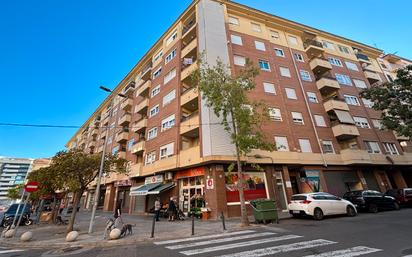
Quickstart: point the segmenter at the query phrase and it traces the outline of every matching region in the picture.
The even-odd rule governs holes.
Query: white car
[[[307,215],[312,216],[314,219],[319,220],[323,219],[324,216],[329,215],[334,215],[345,214],[352,217],[357,215],[357,211],[355,206],[350,202],[333,195],[326,193],[308,193],[306,194],[297,194],[292,196],[291,201],[288,207],[290,214],[296,217]]]

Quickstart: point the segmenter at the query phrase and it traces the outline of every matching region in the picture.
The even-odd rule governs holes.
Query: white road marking
[[[293,235],[286,235],[284,236],[274,237],[257,240],[255,240],[230,244],[223,245],[205,248],[202,248],[184,251],[180,252],[181,254],[188,255],[193,255],[211,252],[224,250],[255,245],[279,241],[293,239],[300,238],[303,236]],[[244,256],[246,255],[241,255]]]
[[[253,250],[241,252],[220,256],[223,257],[242,257],[246,256],[251,257],[257,257],[262,256],[273,255],[279,253],[283,253],[300,250],[305,249],[312,248],[329,245],[338,243],[336,242],[330,241],[322,239],[317,239],[319,240],[314,240],[295,243],[290,244],[280,245],[272,247],[265,248]]]
[[[1,252],[0,250],[0,254],[12,253],[17,252],[21,252],[26,250],[2,250]]]
[[[239,240],[254,238],[264,236],[269,236],[274,235],[277,233],[269,232],[266,232],[262,233],[258,233],[243,235],[235,237],[222,238],[213,240],[202,241],[198,242],[190,243],[186,244],[174,245],[166,247],[166,248],[171,249],[180,249],[192,247],[207,245],[212,244],[216,244],[225,242],[229,242]]]
[[[368,254],[377,252],[382,251],[382,249],[370,248],[362,246],[358,246],[356,247],[350,248],[342,250],[338,250],[314,255],[309,255],[304,257],[353,257]]]
[[[171,240],[156,242],[154,242],[154,244],[159,245],[171,244],[176,243],[193,241],[207,239],[211,239],[222,237],[230,236],[234,235],[238,235],[256,232],[252,230],[244,230],[242,231],[231,232],[229,233],[225,233],[214,235],[201,236],[197,237],[192,237],[188,238]]]

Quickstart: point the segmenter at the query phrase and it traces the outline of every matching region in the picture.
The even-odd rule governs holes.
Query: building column
[[[365,178],[363,175],[363,173],[361,169],[357,169],[357,174],[361,182],[362,188],[364,190],[368,190],[368,186]]]
[[[288,203],[290,203],[292,195],[293,195],[292,185],[291,182],[289,172],[287,165],[283,165],[282,170],[285,187],[287,198]]]
[[[408,187],[406,181],[405,181],[403,176],[400,170],[396,170],[396,171],[391,172],[393,178],[396,184],[397,185],[392,185],[392,187],[401,188],[406,188]]]
[[[108,184],[106,187],[106,192],[104,202],[103,210],[106,211],[114,211],[115,189],[116,190],[113,184]]]
[[[205,168],[205,176],[206,184],[208,179],[213,179],[213,189],[207,189],[207,185],[205,185],[205,191],[206,207],[210,209],[211,211],[210,215],[211,219],[218,219],[223,211],[223,213],[227,218],[228,214],[226,194],[225,177],[224,171],[222,165],[213,165]]]
[[[326,192],[328,192],[328,188],[326,182],[325,176],[324,175],[323,170],[319,170],[319,180],[321,188],[321,191]]]
[[[391,188],[389,181],[386,175],[385,171],[379,170],[374,170],[374,174],[376,179],[378,183],[379,188],[381,192],[385,192]]]

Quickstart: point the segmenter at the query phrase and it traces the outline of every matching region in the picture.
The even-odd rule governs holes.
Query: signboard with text
[[[146,177],[145,180],[145,185],[150,184],[158,183],[162,183],[164,179],[163,180],[163,175],[155,175],[157,176]]]

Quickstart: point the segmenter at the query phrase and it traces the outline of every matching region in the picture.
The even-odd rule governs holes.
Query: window
[[[173,155],[174,153],[174,143],[170,143],[170,144],[165,145],[161,147],[160,148],[160,159],[164,159],[169,157]]]
[[[297,100],[297,97],[295,89],[291,88],[285,88],[286,94],[288,99],[292,99]]]
[[[159,105],[155,105],[157,106],[152,107],[149,112],[149,117],[152,117],[158,114],[159,112]]]
[[[333,154],[335,153],[334,150],[332,141],[328,140],[322,140],[322,145],[323,153],[328,154]]]
[[[156,158],[156,151],[151,151],[153,152],[148,153],[146,156],[145,164],[151,164],[155,162]]]
[[[275,40],[278,40],[280,38],[279,33],[280,32],[276,31],[270,30],[270,37]]]
[[[306,153],[310,153],[312,152],[311,143],[310,145],[310,140],[306,139],[299,139],[299,143],[301,151],[301,152]]]
[[[356,71],[360,71],[359,70],[358,66],[354,63],[347,61],[345,61],[345,63],[348,69]]]
[[[163,106],[167,105],[168,104],[175,99],[176,95],[176,90],[172,90],[172,91],[168,93],[168,94],[163,97]]]
[[[363,103],[365,107],[369,108],[373,108],[374,104],[371,100],[363,98],[361,98]]]
[[[154,127],[148,131],[148,140],[149,140],[153,139],[157,137],[158,128],[156,127]]]
[[[287,139],[287,137],[277,136],[275,136],[275,143],[276,147],[275,145],[277,151],[289,151],[289,147]]]
[[[132,139],[128,141],[127,146],[127,148],[130,152],[135,143],[135,139]]]
[[[172,115],[168,117],[163,120],[162,119],[161,127],[161,131],[163,131],[167,130],[171,128],[175,125],[175,115]]]
[[[253,115],[253,107],[252,106],[247,104],[243,104],[242,107],[243,110],[248,110],[249,115]]]
[[[165,59],[165,63],[167,64],[168,63],[176,56],[177,52],[177,50],[175,49],[167,55]]]
[[[344,95],[345,102],[350,105],[360,106],[360,103],[357,97],[356,96],[348,95]]]
[[[326,127],[326,123],[324,117],[320,115],[314,115],[314,119],[315,119],[316,126],[321,127]]]
[[[359,117],[355,116],[353,118],[355,122],[355,125],[361,128],[370,128],[370,126],[367,119],[363,117]]]
[[[308,100],[309,102],[314,103],[318,103],[318,101],[316,93],[312,92],[307,92]]]
[[[353,79],[353,81],[356,87],[361,88],[367,88],[367,86],[365,82],[366,81],[355,79]]]
[[[166,42],[166,46],[170,45],[177,37],[177,30],[176,30],[172,33],[171,37],[170,35]]]
[[[239,19],[235,17],[231,16],[229,16],[229,24],[239,26]]]
[[[246,58],[242,56],[234,55],[234,64],[240,66],[245,66],[246,62]]]
[[[399,155],[399,153],[395,144],[396,143],[392,143],[384,142],[383,145],[385,150],[387,154],[394,155]]]
[[[291,75],[289,68],[285,67],[279,67],[281,76],[285,77],[289,77],[290,79]]]
[[[282,49],[276,48],[273,50],[275,51],[275,55],[279,57],[285,57],[284,52]]]
[[[112,155],[116,155],[119,151],[119,146],[117,146],[113,148],[112,151]]]
[[[328,41],[323,41],[322,43],[324,47],[331,50],[335,50],[334,45],[334,44]]]
[[[391,75],[390,75],[386,73],[385,74],[385,75],[388,81],[392,83],[394,80]]]
[[[265,93],[276,94],[276,92],[275,85],[271,83],[263,82],[264,91]]]
[[[343,67],[341,60],[338,59],[333,57],[328,57],[328,59],[329,63],[335,66]]]
[[[296,53],[294,53],[294,56],[295,60],[300,62],[304,62],[304,58],[302,54]]]
[[[268,110],[269,111],[269,115],[270,119],[274,120],[275,121],[282,121],[282,118],[280,109],[276,108],[273,108],[269,107]]]
[[[160,59],[163,55],[163,51],[161,49],[161,51],[157,53],[154,57],[154,62],[155,62]]]
[[[255,41],[255,47],[257,50],[266,51],[265,45],[264,43],[259,41]]]
[[[251,23],[252,30],[256,32],[260,32],[258,33],[262,32],[261,27],[259,24],[255,23]]]
[[[239,45],[243,45],[242,38],[240,36],[234,35],[232,33],[231,38],[231,42],[234,44]]]
[[[164,80],[164,84],[166,84],[172,80],[172,79],[176,77],[176,69],[171,70],[168,74],[165,75]]]
[[[111,144],[113,140],[113,138],[114,137],[110,136],[107,141],[107,144]]]
[[[151,91],[151,98],[152,98],[158,94],[160,93],[160,85],[158,85],[154,87]]]
[[[344,46],[338,45],[338,47],[339,51],[346,54],[350,54],[349,48]]]
[[[111,130],[115,128],[115,123],[114,122],[110,124],[109,129]]]
[[[288,38],[289,43],[293,45],[298,45],[298,41],[296,37],[292,36],[289,35]]]
[[[291,112],[292,116],[293,122],[297,124],[304,125],[304,122],[303,118],[302,113],[298,112]]]
[[[372,124],[375,129],[383,130],[381,129],[383,129],[382,122],[381,120],[375,119],[370,120],[372,121]]]
[[[153,79],[154,79],[160,76],[162,71],[162,67],[159,67],[153,74]]]
[[[300,75],[302,80],[305,81],[311,82],[312,80],[309,72],[304,70],[300,70]]]
[[[270,71],[270,66],[268,61],[260,60],[259,61],[259,66],[261,70],[266,71]]]
[[[377,142],[369,141],[364,141],[366,149],[367,149],[368,153],[374,153],[378,154],[382,152],[381,151],[378,143]]]
[[[351,80],[349,76],[336,73],[336,75],[335,73],[336,79],[339,83],[340,84],[345,85],[352,86],[352,84]]]

